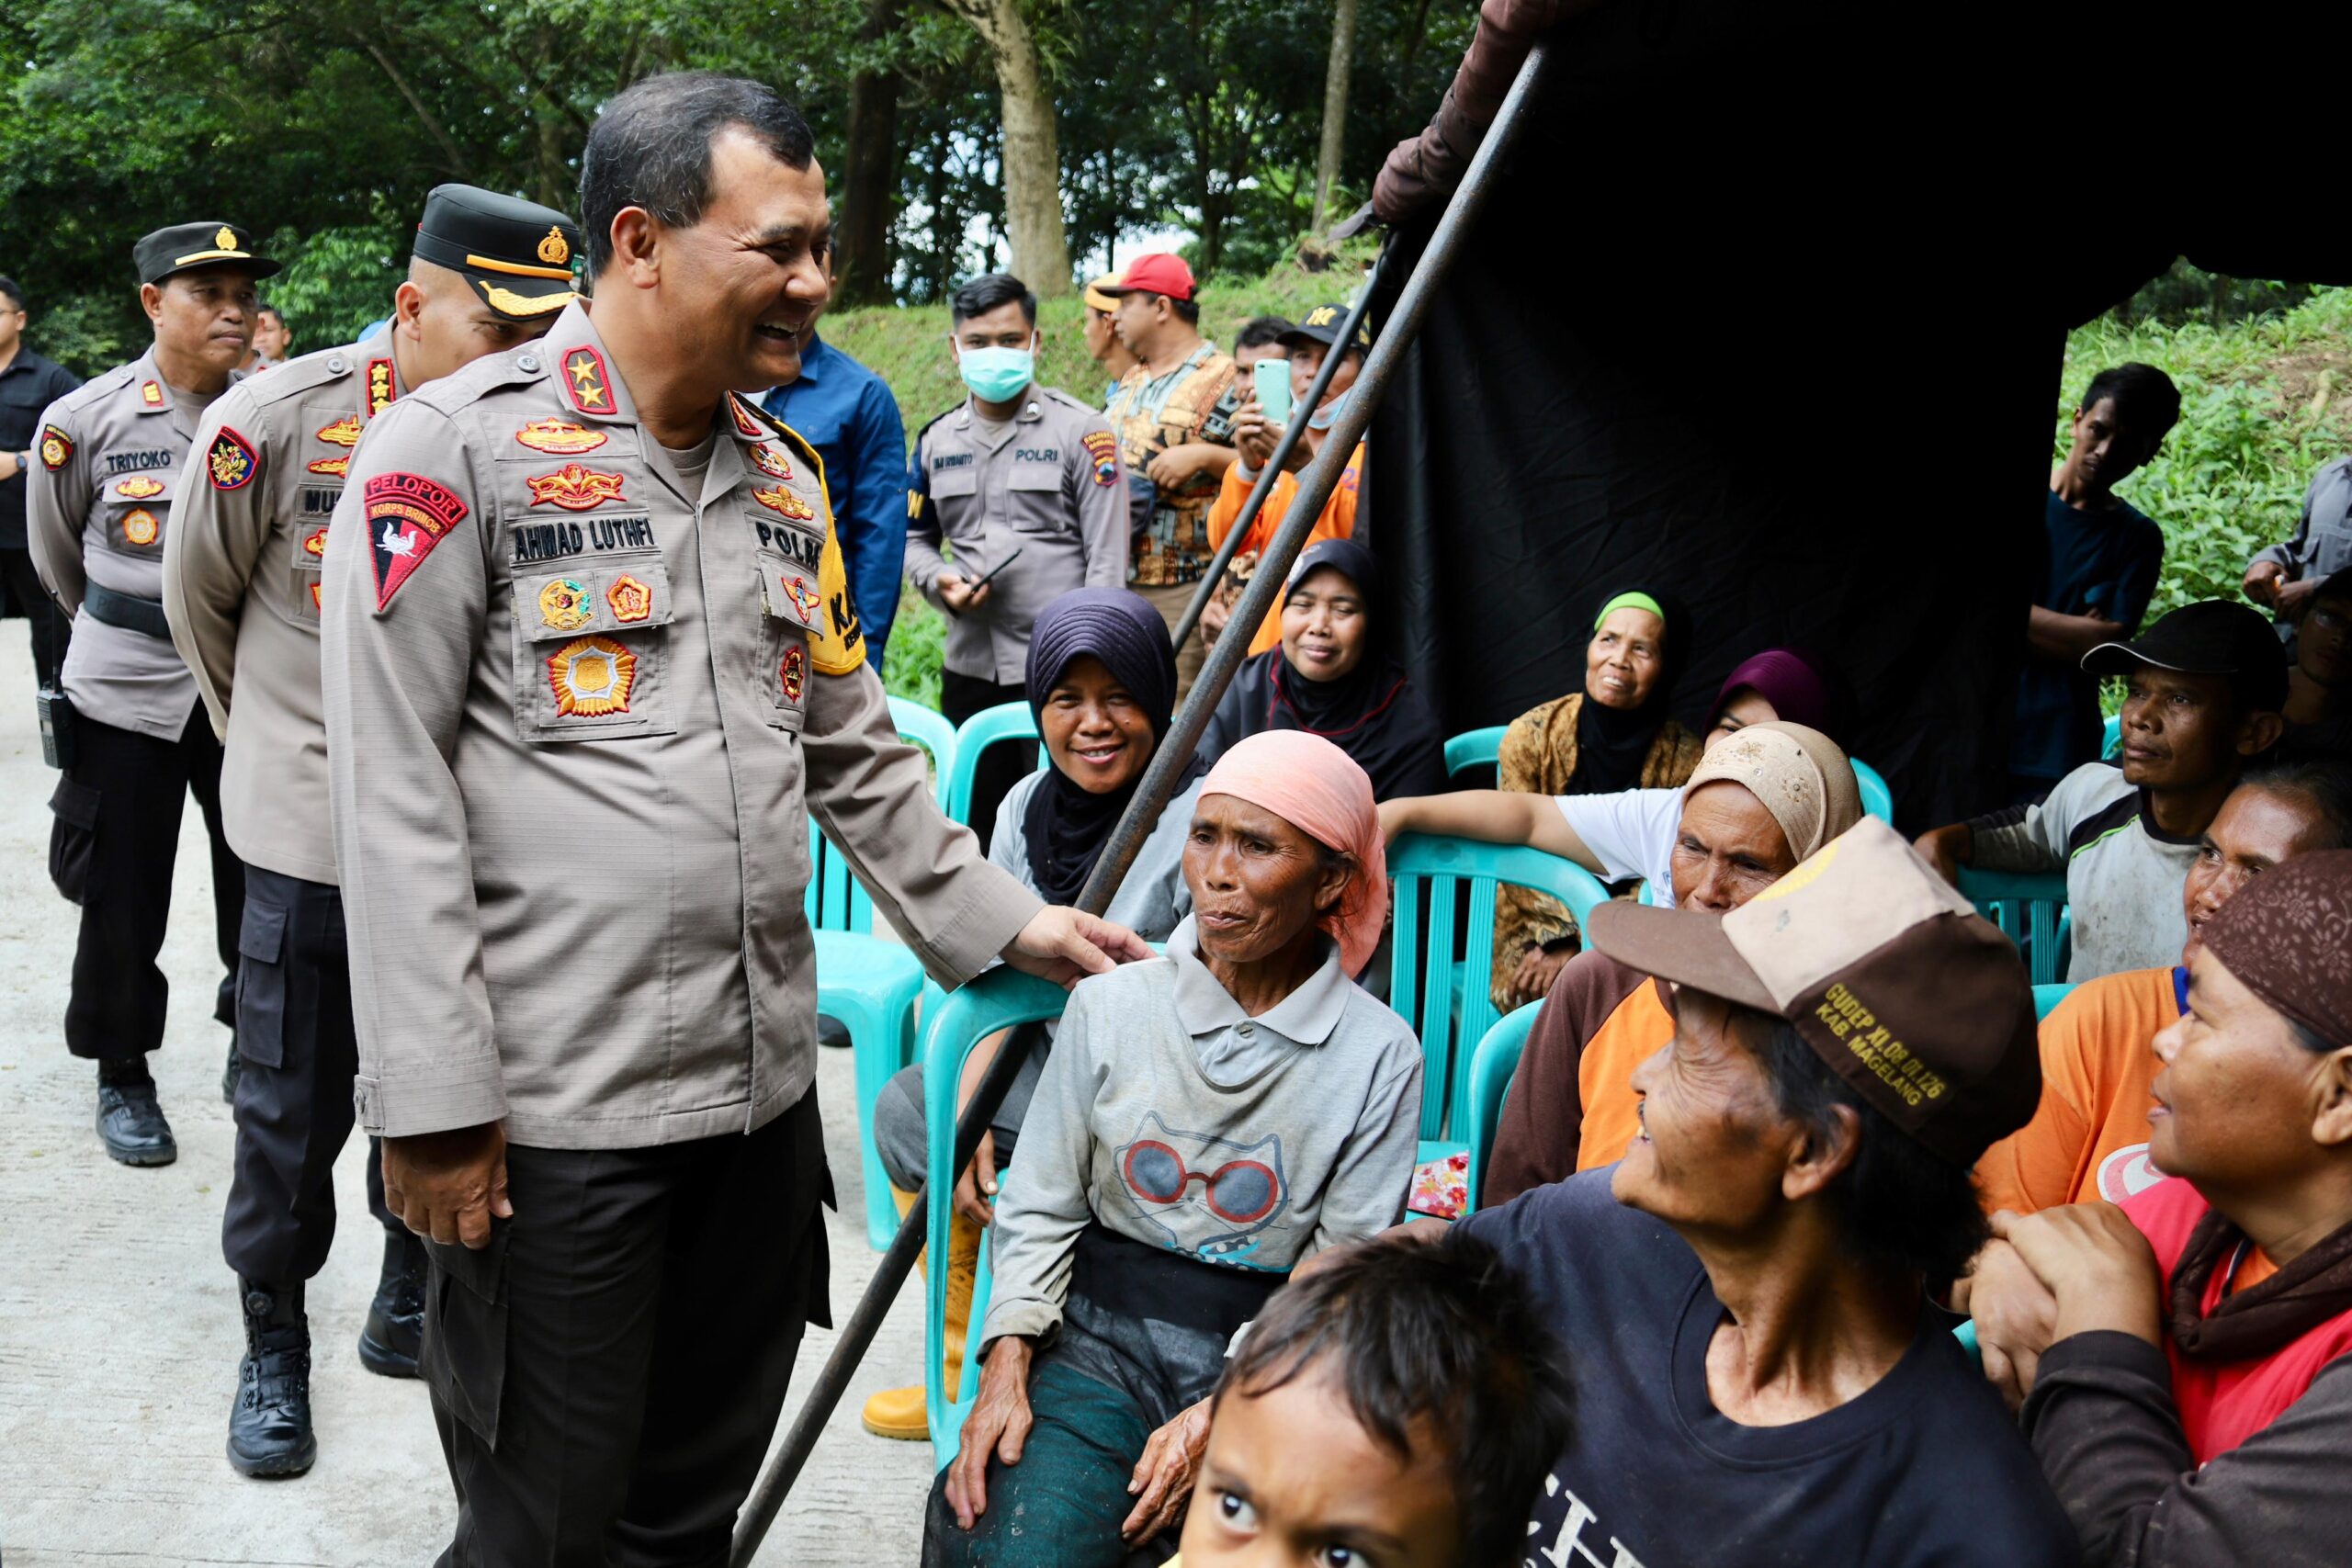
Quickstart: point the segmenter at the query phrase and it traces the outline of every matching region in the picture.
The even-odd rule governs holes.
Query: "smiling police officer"
[[[83,910],[64,1030],[70,1052],[98,1062],[97,1131],[110,1156],[130,1166],[169,1165],[178,1153],[145,1059],[162,1042],[168,985],[156,961],[164,938],[184,796],[195,793],[210,839],[217,941],[225,973],[215,1016],[232,1025],[243,873],[222,833],[219,805],[220,751],[160,604],[162,556],[175,502],[206,479],[207,454],[190,452],[198,419],[229,385],[254,330],[255,282],[280,267],[254,253],[248,231],[211,220],[161,229],[138,241],[133,253],[154,344],[140,359],[103,374],[51,406],[41,420],[28,509],[30,551],[42,581],[74,626],[60,683],[71,713],[51,704],[64,771],[52,799],[51,879]],[[239,483],[236,453],[217,456],[211,476]]]
[[[335,1226],[333,1166],[353,1126],[356,1056],[342,897],[323,804],[329,792],[319,663],[322,570],[330,521],[356,446],[371,423],[398,400],[480,357],[540,337],[573,298],[571,262],[581,245],[577,226],[554,209],[467,186],[445,185],[430,193],[388,328],[366,341],[302,356],[232,388],[207,413],[195,438],[207,475],[184,494],[164,558],[164,602],[174,633],[225,747],[220,795],[228,837],[247,867],[240,954],[235,1170],[223,1224],[223,1255],[239,1278],[247,1339],[227,1448],[232,1466],[249,1475],[297,1475],[314,1462],[304,1285],[325,1264]],[[424,1245],[385,1208],[379,1159],[367,1171],[371,1211],[387,1230],[382,1272],[358,1345],[362,1365],[385,1376],[416,1375],[425,1269]]]
[[[1130,519],[1116,437],[1102,414],[1058,389],[1034,385],[1037,299],[1018,278],[997,273],[971,279],[953,297],[951,350],[970,396],[919,432],[910,461],[906,578],[920,593],[951,616],[944,657],[941,711],[956,724],[989,707],[1027,699],[1023,682],[1033,624],[1039,610],[1068,591],[1084,586],[1124,587],[1128,562]],[[1034,768],[1034,754],[1016,744],[994,747],[977,770],[971,825],[983,844],[989,841],[996,807],[1012,785]]]

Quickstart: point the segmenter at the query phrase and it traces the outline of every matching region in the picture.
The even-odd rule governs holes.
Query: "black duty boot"
[[[424,1316],[426,1257],[422,1238],[403,1230],[397,1235],[387,1232],[381,1275],[358,1342],[359,1359],[368,1371],[386,1377],[417,1377]]]
[[[317,1451],[309,1403],[310,1338],[301,1284],[277,1289],[253,1280],[240,1280],[247,1348],[240,1367],[238,1393],[231,1414],[227,1454],[232,1467],[248,1477],[299,1476],[312,1466]]]
[[[120,1060],[100,1060],[96,1128],[108,1154],[115,1160],[133,1167],[155,1167],[172,1164],[177,1156],[176,1142],[157,1100],[155,1086],[142,1056]]]
[[[242,1064],[235,1038],[232,1032],[226,1062],[220,1083],[223,1102],[233,1106],[242,1071]]]

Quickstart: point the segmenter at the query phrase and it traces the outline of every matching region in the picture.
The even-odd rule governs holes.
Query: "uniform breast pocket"
[[[114,551],[140,558],[160,558],[163,547],[163,534],[178,480],[175,471],[168,469],[134,472],[108,478],[101,486],[101,502],[105,510],[107,547]]]
[[[529,741],[605,740],[675,732],[667,690],[673,604],[664,562],[654,558],[582,559],[517,573],[514,580],[515,709],[519,734]]]
[[[1015,464],[1007,483],[1007,513],[1012,525],[1020,532],[1035,534],[1069,531],[1075,523],[1069,508],[1063,503],[1063,478],[1058,465]]]
[[[322,489],[314,495],[306,491],[302,509],[291,535],[287,561],[290,612],[296,620],[315,624],[320,618],[322,562],[328,536],[329,519],[338,491]]]

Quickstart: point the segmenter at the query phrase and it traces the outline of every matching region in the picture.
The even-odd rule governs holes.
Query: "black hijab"
[[[1300,729],[1323,736],[1343,749],[1371,777],[1376,800],[1443,789],[1442,737],[1435,717],[1387,649],[1379,629],[1379,567],[1370,550],[1351,540],[1325,540],[1302,552],[1285,582],[1285,596],[1318,569],[1330,568],[1351,580],[1365,604],[1366,647],[1354,668],[1334,681],[1316,682],[1300,673],[1277,647],[1245,665],[1249,689],[1263,684],[1262,701],[1253,689],[1245,699],[1255,711],[1244,714],[1242,729],[1226,743],[1263,728]]]
[[[1577,764],[1569,784],[1573,793],[1611,793],[1640,787],[1645,761],[1658,732],[1668,719],[1679,659],[1688,639],[1673,600],[1646,587],[1619,588],[1600,600],[1587,642],[1627,594],[1639,593],[1657,606],[1663,624],[1660,668],[1648,697],[1636,710],[1621,710],[1602,705],[1586,690],[1577,720]]]
[[[1165,621],[1148,601],[1121,588],[1081,588],[1058,596],[1046,606],[1035,620],[1024,677],[1028,701],[1041,726],[1044,703],[1074,659],[1090,655],[1098,660],[1145,710],[1157,743],[1166,737],[1173,713],[1178,679]],[[1051,763],[1029,798],[1023,819],[1028,867],[1035,889],[1050,904],[1073,904],[1143,776],[1107,795],[1088,793]],[[1175,785],[1179,795],[1205,766],[1196,754]]]

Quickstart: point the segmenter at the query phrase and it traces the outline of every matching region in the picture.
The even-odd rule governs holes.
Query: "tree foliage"
[[[601,103],[627,84],[657,70],[707,66],[770,81],[808,113],[829,173],[844,167],[851,78],[888,72],[899,90],[884,276],[899,299],[937,299],[965,275],[1005,260],[1001,107],[988,54],[969,25],[934,1],[814,0],[696,9],[628,0],[23,0],[0,11],[0,266],[31,294],[39,344],[86,372],[123,357],[144,340],[127,258],[137,236],[164,222],[220,216],[253,226],[288,269],[265,289],[287,307],[300,346],[322,346],[382,314],[427,190],[458,179],[571,209],[580,147]],[[1185,0],[1157,9],[1095,0],[1023,0],[1055,98],[1069,249],[1082,272],[1122,238],[1174,228],[1192,231],[1194,265],[1208,272],[1254,274],[1282,255],[1308,222],[1333,0]],[[1358,200],[1389,147],[1427,122],[1476,23],[1472,0],[1363,0],[1340,186]]]

